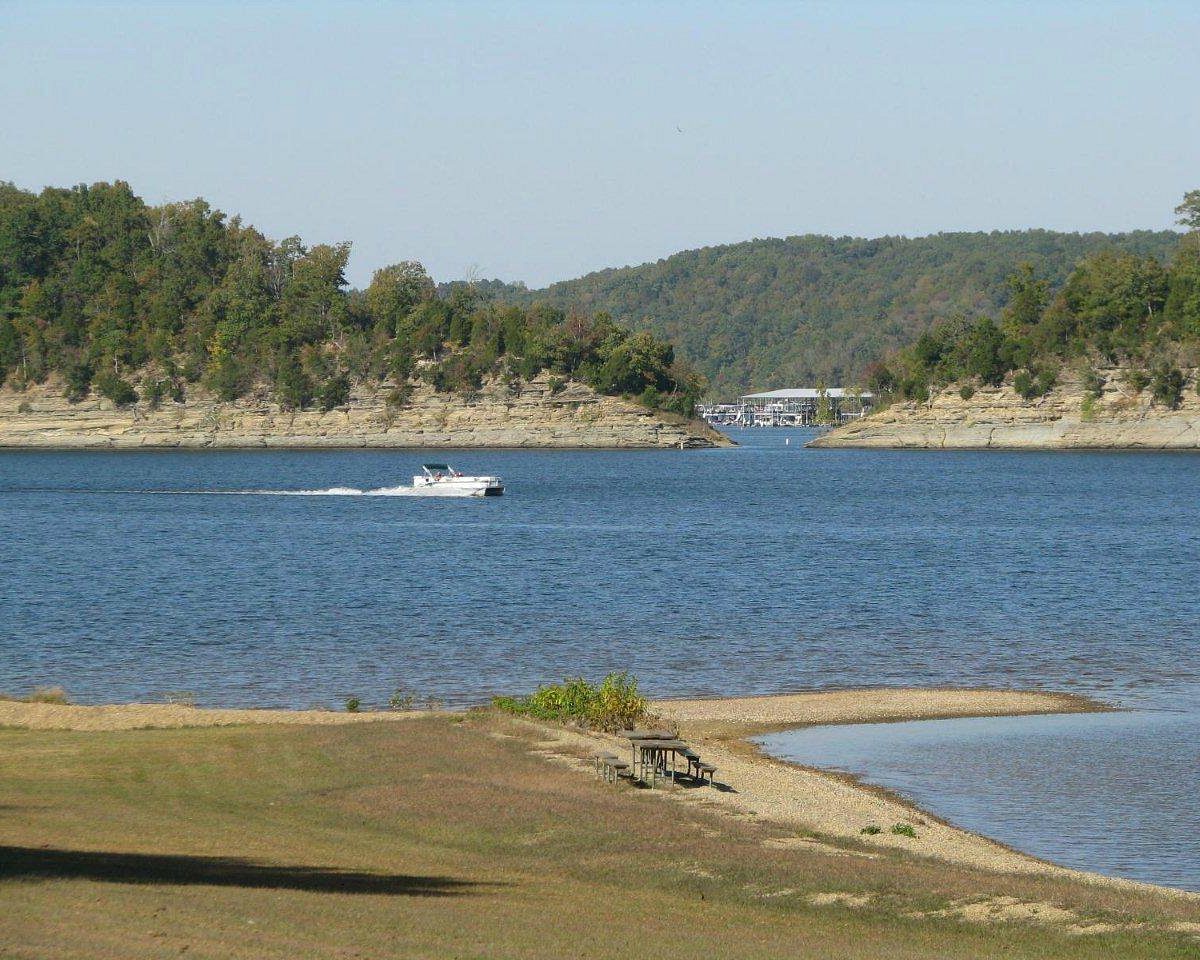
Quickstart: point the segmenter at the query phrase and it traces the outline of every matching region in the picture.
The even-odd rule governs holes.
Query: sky
[[[1200,187],[1200,3],[1006,2],[571,3],[504,2],[78,3],[0,1],[0,177],[28,190],[123,178],[151,204],[200,196],[277,239],[299,233],[308,243],[354,241],[348,278],[360,287],[384,264],[419,259],[438,280],[495,276],[538,286],[606,267],[645,262],[699,246],[805,233],[869,236],[1036,227],[1103,231],[1169,227],[1182,193]]]

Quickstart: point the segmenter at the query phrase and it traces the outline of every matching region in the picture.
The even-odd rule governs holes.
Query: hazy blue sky
[[[809,232],[870,235],[1037,226],[1074,230],[1166,227],[1183,192],[1200,186],[1200,2],[1182,3],[658,3],[65,3],[0,1],[0,177],[28,188],[123,178],[151,202],[200,196],[277,237],[299,232],[309,242],[354,240],[351,279],[361,285],[379,265],[418,258],[441,280],[476,273],[539,284],[607,266],[641,262],[700,245]]]

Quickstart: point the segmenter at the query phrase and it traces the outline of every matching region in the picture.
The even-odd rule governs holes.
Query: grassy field
[[[0,729],[0,956],[7,958],[431,958],[566,957],[1075,958],[1195,958],[1200,950],[1195,937],[1158,929],[1172,922],[1200,921],[1195,905],[1065,882],[982,874],[896,855],[780,848],[781,828],[663,799],[662,793],[610,785],[529,753],[534,732],[518,721],[483,714],[353,726],[217,728],[86,733]],[[1041,923],[969,923],[929,915],[953,903],[1001,895],[1055,904],[1089,920],[1139,928],[1082,935]],[[832,903],[864,898],[866,907]]]

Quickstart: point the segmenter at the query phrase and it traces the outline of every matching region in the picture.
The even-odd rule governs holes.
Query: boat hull
[[[434,496],[481,497],[502,495],[504,491],[503,483],[496,477],[456,477],[436,479],[432,480],[425,477],[414,477],[413,489],[416,494]]]

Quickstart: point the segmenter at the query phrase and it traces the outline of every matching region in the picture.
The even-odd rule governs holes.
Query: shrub
[[[959,392],[962,399],[965,401],[971,400],[975,393],[975,388],[970,384],[964,384],[961,388]]]
[[[635,726],[647,717],[647,699],[638,693],[638,682],[625,672],[608,674],[599,685],[592,685],[582,678],[569,679],[560,684],[541,686],[534,693],[524,697],[497,697],[492,699],[495,707],[510,713],[561,722],[572,721],[585,726],[610,732]]]
[[[151,410],[158,410],[170,384],[170,381],[156,379],[143,382],[144,396]]]
[[[661,402],[661,395],[659,390],[655,387],[651,385],[646,387],[638,397],[638,401],[641,405],[653,410],[658,408]]]
[[[360,699],[356,696],[347,696],[344,701],[346,711],[352,713],[356,713],[360,711],[361,703]]]
[[[94,372],[92,366],[86,362],[70,363],[64,370],[64,375],[66,382],[65,397],[72,403],[77,403],[86,398],[90,390]]]
[[[284,409],[293,410],[302,410],[312,400],[313,386],[311,379],[294,357],[285,357],[278,366],[275,382],[275,392],[277,400]]]
[[[1084,373],[1082,379],[1082,385],[1086,396],[1094,400],[1099,400],[1102,396],[1106,381],[1093,369],[1089,367]]]
[[[561,392],[565,388],[566,382],[562,377],[550,377],[548,381],[548,386],[551,394],[556,395]]]
[[[891,828],[891,834],[898,835],[914,838],[917,836],[915,829],[911,825],[903,823],[896,823]]]
[[[35,686],[32,692],[28,698],[28,702],[35,703],[60,704],[69,704],[70,700],[64,688],[60,686]]]
[[[349,400],[351,391],[351,384],[349,376],[343,372],[325,380],[317,391],[317,399],[320,409],[324,412],[328,412],[335,408],[344,404]]]
[[[138,399],[138,394],[130,383],[114,373],[105,371],[95,377],[93,382],[96,389],[101,395],[108,399],[117,407],[123,407],[135,403]]]
[[[1017,373],[1013,381],[1013,388],[1015,392],[1023,398],[1027,400],[1033,399],[1036,395],[1036,388],[1032,378],[1028,372],[1023,370]]]
[[[1164,364],[1156,367],[1150,382],[1153,401],[1173,410],[1178,408],[1182,399],[1184,384],[1184,377],[1181,371],[1168,365]]]
[[[1013,381],[1014,390],[1025,400],[1031,400],[1042,396],[1052,390],[1057,383],[1057,373],[1047,368],[1035,373],[1031,370],[1023,370],[1017,373]]]
[[[879,835],[882,831],[880,827],[876,825],[868,825],[860,830],[860,834],[869,835]]]
[[[399,410],[410,402],[413,392],[413,384],[405,380],[396,385],[387,395],[386,400],[386,406],[392,410]]]
[[[1137,394],[1140,394],[1151,382],[1150,377],[1143,371],[1135,369],[1130,369],[1125,371],[1122,377],[1123,382]]]
[[[401,711],[408,711],[414,708],[415,699],[414,695],[400,689],[396,689],[389,698],[388,702],[390,709]]]

